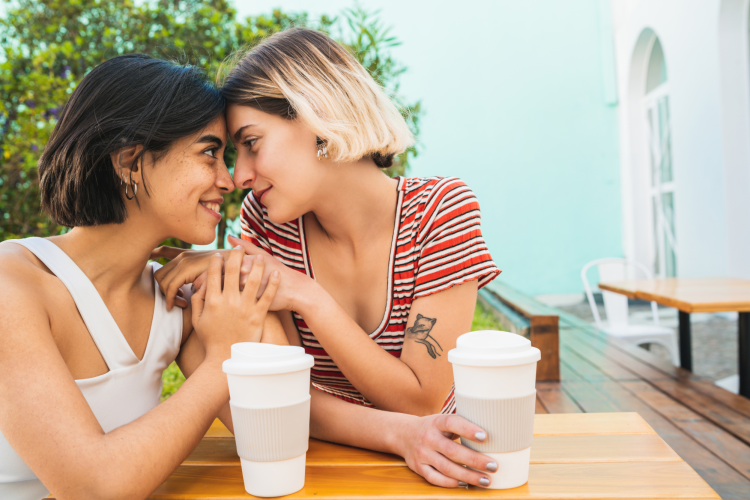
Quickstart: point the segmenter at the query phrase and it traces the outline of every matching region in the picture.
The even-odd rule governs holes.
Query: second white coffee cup
[[[482,427],[487,433],[487,440],[481,444],[462,438],[462,443],[470,448],[492,457],[498,465],[497,473],[490,473],[491,481],[489,488],[496,489],[515,488],[528,482],[530,451],[534,422],[536,365],[541,356],[539,349],[532,347],[528,339],[510,332],[492,331],[478,331],[461,335],[457,340],[457,347],[448,353],[448,359],[453,364],[457,409],[457,414]]]
[[[314,358],[304,352],[303,347],[253,343],[237,343],[230,348],[232,357],[223,363],[223,371],[227,373],[234,430],[246,491],[252,495],[263,497],[272,497],[290,494],[300,490],[304,486],[306,453],[309,440],[310,386],[310,369],[314,363]]]

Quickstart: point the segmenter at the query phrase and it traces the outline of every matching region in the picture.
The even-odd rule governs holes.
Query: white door
[[[677,244],[675,234],[675,222],[674,203],[675,191],[671,147],[671,133],[669,109],[669,96],[664,55],[658,38],[654,37],[647,73],[646,92],[644,101],[648,135],[650,168],[650,208],[653,233],[652,264],[655,275],[661,277],[671,277],[676,275]]]

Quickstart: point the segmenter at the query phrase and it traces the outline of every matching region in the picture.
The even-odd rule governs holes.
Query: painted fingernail
[[[490,482],[489,478],[483,477],[479,479],[479,483],[480,485],[485,487],[489,486]]]
[[[497,463],[493,462],[489,462],[486,466],[486,470],[493,473],[497,471],[498,470],[498,466]]]
[[[475,434],[475,439],[479,441],[483,441],[486,439],[486,435],[485,432],[481,431],[480,431]]]
[[[466,488],[468,485],[468,483],[461,481],[459,481],[458,484],[458,486],[462,488]]]

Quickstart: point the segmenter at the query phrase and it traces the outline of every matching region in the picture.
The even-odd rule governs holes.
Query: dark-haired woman
[[[252,286],[240,292],[239,271],[244,251],[234,250],[225,265],[220,257],[213,260],[208,283],[192,296],[192,309],[168,311],[148,261],[152,248],[169,236],[198,244],[213,241],[223,194],[235,189],[222,156],[227,136],[223,98],[198,70],[139,55],[112,58],[91,71],[77,87],[64,109],[39,162],[43,209],[59,224],[74,228],[62,236],[5,241],[0,246],[0,496],[1,500],[37,500],[53,490],[57,498],[146,498],[187,456],[228,401],[227,381],[220,364],[230,356],[230,344],[283,334],[277,319],[263,325],[279,277],[271,275],[270,285],[258,301]],[[189,379],[169,400],[160,405],[162,371],[175,359]],[[252,270],[258,281],[265,263],[259,258]],[[241,323],[226,318],[241,317]]]
[[[395,447],[379,442],[374,409],[355,420],[353,408],[372,408],[415,415],[434,415],[425,431],[445,431],[455,409],[452,368],[446,356],[460,335],[470,330],[478,289],[499,274],[482,237],[478,202],[470,189],[458,178],[389,178],[380,170],[414,141],[399,111],[363,67],[345,49],[323,34],[303,28],[276,34],[249,52],[229,73],[221,91],[228,100],[227,119],[229,134],[238,152],[234,176],[236,186],[253,190],[245,201],[242,212],[242,244],[248,254],[266,256],[269,270],[278,270],[283,278],[271,309],[279,312],[290,342],[302,346],[314,356],[311,431],[316,438],[399,453],[414,470],[436,485],[453,487],[466,483],[487,487],[491,477],[455,464],[445,456],[462,450],[440,445],[424,454],[404,441]],[[169,303],[176,288],[197,278],[207,265],[200,253],[187,253],[166,265],[157,275]],[[460,457],[479,471],[496,472],[497,465],[479,454]]]

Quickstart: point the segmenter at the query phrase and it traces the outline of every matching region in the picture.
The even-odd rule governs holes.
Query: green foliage
[[[477,302],[472,323],[471,331],[488,330],[493,330],[506,331],[506,328],[498,321],[496,317],[479,302]]]
[[[369,12],[357,6],[350,9],[346,9],[343,13],[348,30],[343,30],[338,38],[341,43],[349,48],[351,52],[398,105],[413,134],[417,138],[419,131],[419,118],[421,114],[421,101],[408,105],[401,100],[398,93],[400,76],[408,69],[391,57],[389,49],[397,46],[401,43],[390,34],[390,28],[384,26],[378,16],[379,11]],[[394,159],[394,165],[387,171],[391,176],[398,175],[403,176],[408,171],[409,163],[409,158],[418,156],[416,145],[411,147]]]
[[[172,362],[162,374],[162,378],[163,386],[161,398],[162,402],[169,398],[173,394],[174,394],[184,382],[185,378],[181,371],[175,362]]]
[[[344,12],[345,26],[340,26],[336,18],[325,16],[313,20],[305,13],[285,13],[277,9],[267,16],[253,16],[238,20],[234,9],[227,0],[148,0],[136,3],[132,0],[6,0],[6,15],[0,19],[0,241],[10,238],[58,234],[62,229],[40,213],[37,161],[57,121],[60,112],[76,85],[93,67],[107,59],[125,53],[139,52],[201,66],[211,75],[216,75],[223,61],[241,47],[252,47],[273,33],[295,26],[306,26],[332,34],[343,42],[394,97],[398,89],[398,79],[405,69],[390,57],[388,50],[398,44],[375,15],[355,7]],[[223,230],[226,226],[228,206],[240,204],[246,193],[237,190],[225,198],[219,243],[223,245]],[[408,105],[400,103],[413,131],[418,132],[419,103]],[[412,149],[396,160],[393,171],[403,174],[416,151]],[[230,149],[226,157],[229,166],[234,164],[235,152]]]

